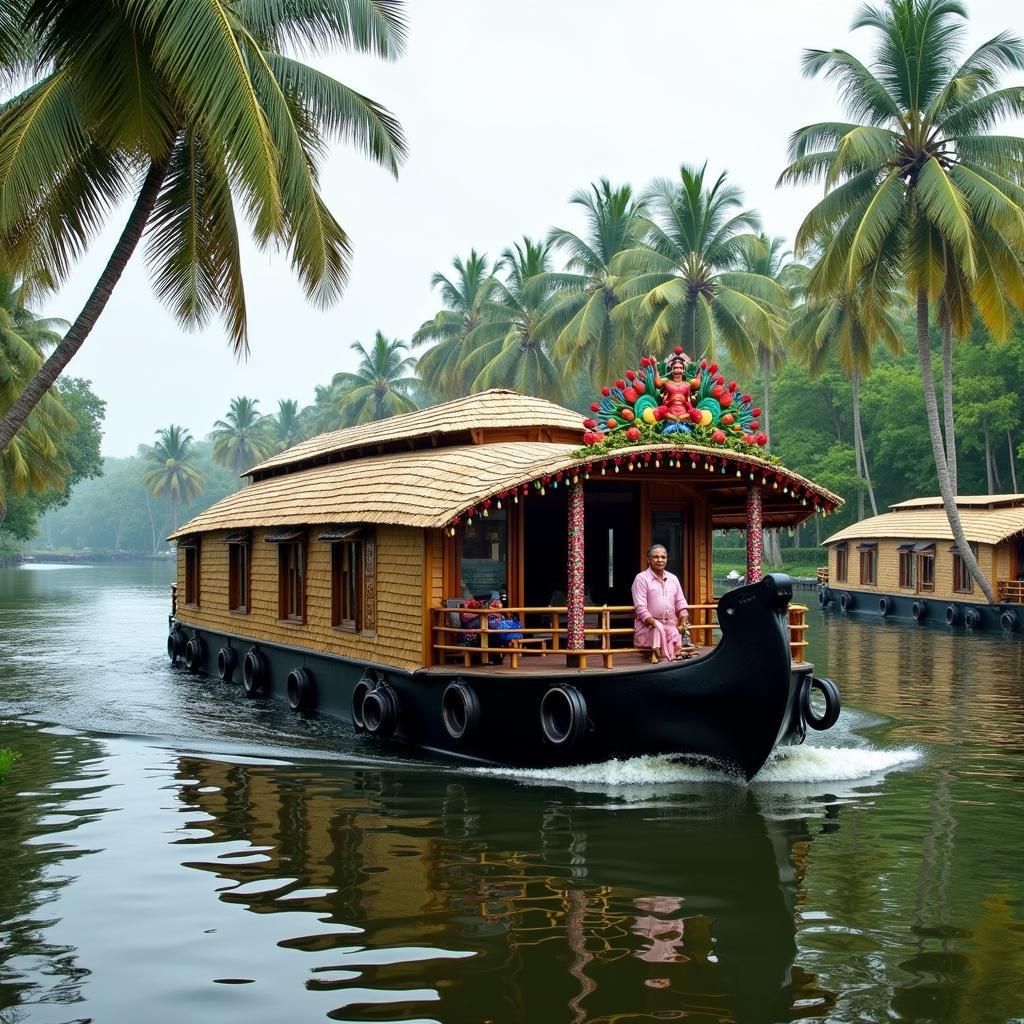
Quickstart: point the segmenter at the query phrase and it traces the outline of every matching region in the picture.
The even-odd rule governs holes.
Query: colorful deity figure
[[[664,418],[671,423],[686,423],[690,421],[693,408],[691,400],[691,384],[686,378],[686,372],[689,362],[688,357],[683,353],[678,353],[669,358],[666,367],[668,377],[663,379],[655,367],[655,383],[663,398]]]

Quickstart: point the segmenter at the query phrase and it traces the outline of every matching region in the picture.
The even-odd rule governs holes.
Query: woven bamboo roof
[[[1001,494],[999,495],[979,495],[957,496],[956,501],[957,507],[961,509],[970,508],[992,508],[1020,506],[1024,506],[1024,494]],[[935,508],[943,509],[943,500],[941,496],[911,499],[888,506],[893,510]]]
[[[952,541],[953,535],[940,500],[939,507],[916,507],[910,503],[904,503],[895,511],[866,519],[842,530],[823,541],[825,545],[851,540],[875,540],[888,539]],[[968,506],[960,508],[960,518],[968,541],[984,544],[994,545],[1024,531],[1024,502],[1016,507],[977,508]]]
[[[260,480],[208,508],[171,535],[173,539],[210,530],[349,522],[391,524],[425,528],[441,528],[487,499],[550,475],[584,468],[591,462],[574,456],[579,445],[522,441],[396,452],[329,464]],[[706,457],[729,458],[729,474],[712,477],[699,473],[697,483],[713,486],[737,485],[737,475],[778,475],[783,482],[776,490],[765,488],[766,514],[777,504],[784,522],[797,523],[814,513],[813,499],[831,509],[843,500],[794,473],[759,458],[725,450],[679,445],[699,463]],[[664,445],[624,449],[620,458],[642,457],[647,451],[665,461],[671,453]],[[812,501],[783,496],[782,488],[797,485]],[[628,478],[641,479],[644,469]],[[595,463],[592,472],[601,472]]]
[[[438,440],[451,436],[450,443],[465,444],[473,432],[525,428],[571,433],[582,441],[583,426],[580,414],[545,400],[502,389],[493,389],[428,408],[345,429],[323,434],[300,443],[250,469],[246,475],[262,476],[289,467],[321,463],[333,456],[369,449],[374,455],[376,448],[399,442],[408,448],[418,439]],[[561,436],[553,440],[571,440]]]

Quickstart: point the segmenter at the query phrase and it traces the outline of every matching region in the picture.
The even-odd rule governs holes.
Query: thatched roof
[[[1024,494],[1001,494],[997,495],[957,495],[956,504],[959,509],[974,508],[991,509],[1003,507],[1024,506]],[[927,508],[940,509],[944,508],[942,496],[914,498],[890,505],[889,508],[894,511],[906,509],[923,509]]]
[[[615,472],[613,455],[599,461],[575,456],[579,445],[523,441],[397,452],[345,461],[263,479],[220,501],[177,530],[172,539],[211,530],[348,522],[360,522],[434,528],[446,526],[483,502],[547,477],[585,473],[587,465],[598,475],[603,462],[609,475]],[[659,445],[633,448],[613,453],[615,458],[639,460],[636,469],[628,478],[638,480],[654,468],[654,458],[662,460],[661,473],[669,472],[667,461],[673,451],[684,451],[683,466],[672,471],[689,477],[699,485],[741,493],[752,473],[778,485],[765,488],[765,522],[773,526],[800,522],[814,513],[816,504],[832,509],[843,502],[840,498],[779,466],[762,459],[726,450],[680,445],[672,449]],[[716,525],[741,525],[742,506],[715,518]],[[714,459],[716,474],[712,481],[703,467],[706,459]],[[648,468],[642,464],[647,452],[653,456]],[[735,496],[729,494],[729,510],[736,506]],[[692,470],[688,458],[698,465]]]
[[[448,443],[455,445],[478,442],[480,435],[488,432],[532,428],[536,435],[534,439],[582,443],[582,415],[542,399],[526,396],[505,389],[493,389],[425,409],[354,427],[318,435],[264,461],[247,472],[256,479],[290,468],[300,468],[361,454],[380,454],[398,445],[405,449]]]
[[[852,525],[827,538],[822,544],[828,545],[853,540],[876,540],[887,539],[953,541],[953,535],[940,498],[913,499],[893,507],[894,511],[866,519]],[[958,497],[959,516],[968,541],[984,544],[994,545],[1024,531],[1024,495],[1004,495],[998,496]],[[975,507],[983,501],[992,502],[996,507]]]

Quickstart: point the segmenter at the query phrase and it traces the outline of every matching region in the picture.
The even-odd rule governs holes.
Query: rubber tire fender
[[[950,604],[945,607],[944,614],[945,621],[948,626],[953,626],[959,623],[960,619],[960,610],[956,604]]]
[[[539,710],[542,732],[547,741],[557,747],[568,748],[578,743],[585,734],[587,727],[587,707],[585,698],[577,687],[567,684],[550,687],[541,699]]]
[[[360,732],[366,731],[365,723],[363,717],[363,703],[367,695],[376,684],[376,680],[368,673],[364,673],[353,689],[350,705],[350,711],[352,724],[355,731]]]
[[[848,592],[843,592],[840,597],[840,605],[841,609],[844,613],[856,608],[856,603],[852,594]]]
[[[286,690],[289,706],[294,711],[305,711],[313,709],[317,702],[316,684],[312,674],[306,667],[296,667],[289,672],[286,682]]]
[[[916,601],[912,603],[911,611],[911,615],[914,620],[918,622],[922,621],[927,618],[928,608],[924,601]]]
[[[176,665],[183,651],[184,645],[184,637],[179,626],[175,626],[168,634],[167,643],[167,653],[171,664]]]
[[[399,710],[398,698],[394,690],[385,682],[381,682],[367,693],[362,703],[362,719],[365,730],[372,735],[385,738],[393,734],[397,725]]]
[[[841,709],[841,701],[838,687],[831,679],[808,676],[805,680],[801,694],[801,713],[807,725],[818,732],[830,729],[838,720]],[[825,710],[819,715],[817,714],[811,701],[812,689],[819,689],[825,700]]]
[[[892,602],[890,598],[886,596],[879,597],[879,611],[881,616],[884,617],[888,616],[892,610]]]
[[[230,646],[219,648],[217,655],[217,670],[218,678],[223,682],[231,682],[233,677],[233,673],[238,661],[238,651]]]
[[[482,718],[480,702],[475,690],[468,684],[459,679],[449,684],[443,692],[441,703],[441,712],[442,722],[449,736],[455,740],[463,740],[469,738],[479,730]]]
[[[190,672],[196,673],[201,670],[205,655],[205,645],[200,635],[197,633],[185,643],[184,656],[184,661],[186,669]]]
[[[827,589],[823,585],[819,589],[818,599],[820,604],[823,608],[828,602],[828,596]]]
[[[1000,617],[1000,625],[1003,630],[1008,633],[1015,632],[1019,626],[1019,618],[1017,612],[1010,609],[1003,611]]]
[[[964,614],[964,621],[965,627],[972,630],[977,628],[981,625],[982,619],[981,613],[976,608],[968,608]]]
[[[266,660],[257,647],[252,647],[246,654],[243,660],[242,669],[243,686],[247,695],[256,696],[264,689],[268,673]]]

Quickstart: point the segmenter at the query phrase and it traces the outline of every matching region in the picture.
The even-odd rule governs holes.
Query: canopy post
[[[763,578],[763,508],[761,486],[753,484],[747,489],[746,511],[747,568],[746,573],[746,584],[756,583]]]
[[[584,497],[582,481],[569,486],[568,507],[568,562],[567,585],[567,625],[566,644],[568,649],[582,651],[584,647],[584,596],[585,592],[584,577]]]

